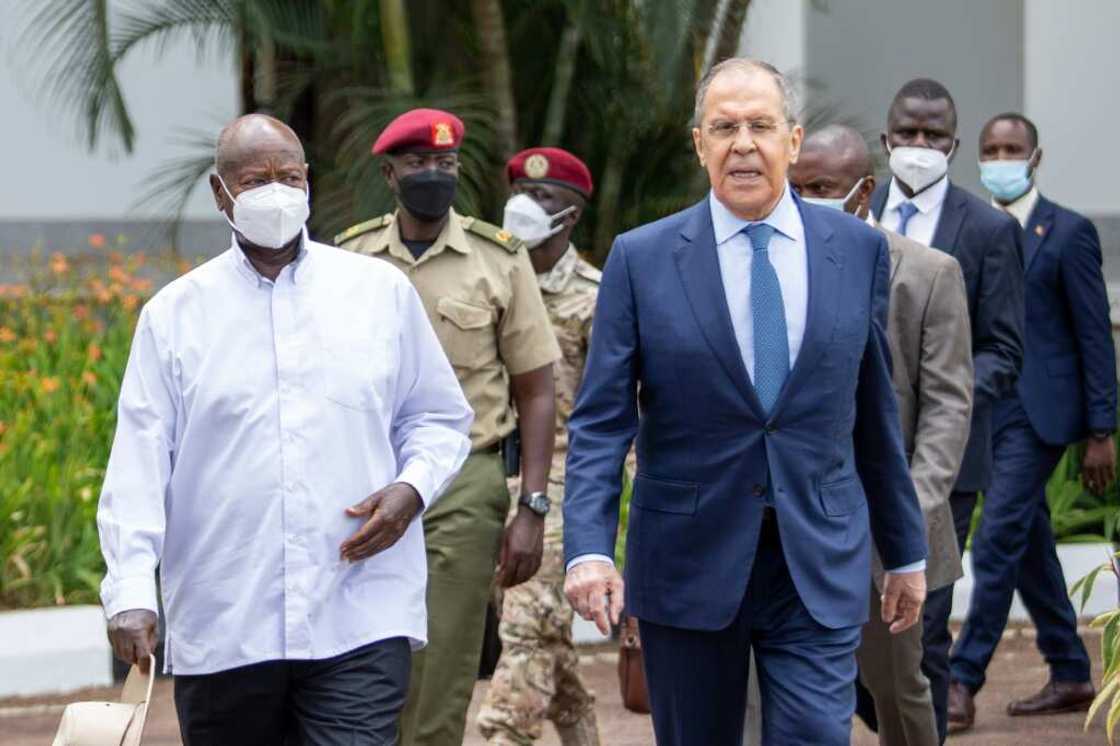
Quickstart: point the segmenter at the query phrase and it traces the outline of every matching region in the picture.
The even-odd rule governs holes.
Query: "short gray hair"
[[[699,127],[702,121],[704,100],[712,81],[720,74],[727,71],[756,72],[761,71],[771,75],[782,94],[784,115],[790,126],[798,122],[798,106],[796,93],[790,82],[776,67],[766,61],[745,57],[733,57],[724,60],[710,68],[698,83],[695,96],[693,127]]]

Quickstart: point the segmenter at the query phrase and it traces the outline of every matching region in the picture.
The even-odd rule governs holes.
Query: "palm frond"
[[[18,35],[20,45],[27,50],[27,59],[44,61],[42,65],[32,67],[30,71],[36,89],[53,108],[75,115],[78,129],[90,149],[96,147],[105,131],[111,133],[126,153],[133,150],[136,133],[116,73],[116,62],[111,37],[109,0],[55,0],[41,5],[37,11],[28,16],[26,25]]]

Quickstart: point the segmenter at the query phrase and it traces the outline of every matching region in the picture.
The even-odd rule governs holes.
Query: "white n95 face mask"
[[[529,249],[536,248],[549,238],[563,230],[563,224],[553,226],[554,222],[575,210],[575,206],[570,206],[553,215],[548,214],[535,200],[525,194],[518,194],[511,197],[506,204],[503,217],[503,228],[524,242]]]
[[[900,146],[889,150],[889,167],[893,175],[915,192],[919,192],[940,179],[948,172],[948,156],[940,151],[932,148]]]
[[[257,246],[279,250],[285,246],[300,233],[309,216],[309,192],[276,182],[271,183],[242,192],[235,199],[219,175],[219,180],[233,203],[233,221],[226,216],[227,222],[248,241]]]

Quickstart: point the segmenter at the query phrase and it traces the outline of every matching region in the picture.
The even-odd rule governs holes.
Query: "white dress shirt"
[[[1011,215],[1018,221],[1022,228],[1026,229],[1031,215],[1039,200],[1040,194],[1036,186],[1032,184],[1031,188],[1023,195],[1009,204],[1004,205],[993,198],[991,202],[992,206]]]
[[[899,232],[901,217],[898,208],[902,203],[908,201],[914,204],[919,211],[912,216],[907,226],[906,236],[925,245],[930,246],[939,221],[943,205],[949,186],[949,177],[945,176],[912,198],[908,198],[901,190],[896,179],[892,177],[889,186],[887,201],[879,220],[880,225],[887,230]]]
[[[260,276],[237,245],[167,286],[147,303],[140,316],[120,394],[118,423],[98,511],[101,544],[107,567],[101,595],[107,617],[127,609],[157,609],[154,573],[158,563],[165,611],[167,668],[180,675],[204,674],[268,660],[327,658],[388,637],[407,636],[415,648],[426,642],[426,559],[421,523],[415,519],[395,546],[356,564],[340,560],[340,546],[366,519],[346,516],[345,510],[393,481],[407,482],[429,506],[454,476],[470,451],[468,432],[473,416],[416,293],[404,274],[386,263],[309,241],[305,234],[300,256],[272,281]]]
[[[807,320],[808,298],[808,255],[802,218],[788,184],[782,197],[769,215],[761,221],[747,221],[735,215],[710,192],[709,202],[723,287],[737,343],[748,373],[754,381],[753,317],[750,300],[750,283],[753,248],[743,229],[755,222],[763,222],[775,228],[768,249],[769,258],[776,272],[781,290],[786,320],[791,372],[801,348]],[[568,565],[568,570],[580,563],[596,560],[614,562],[604,555],[589,554],[573,558]],[[922,561],[891,570],[892,574],[925,569],[926,561]]]

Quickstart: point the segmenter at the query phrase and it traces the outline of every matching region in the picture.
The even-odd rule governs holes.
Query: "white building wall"
[[[0,1],[0,142],[5,143],[3,169],[7,176],[0,201],[0,222],[106,220],[117,221],[160,217],[131,207],[146,192],[145,181],[170,159],[186,151],[174,142],[177,135],[190,130],[216,133],[238,110],[238,80],[232,59],[198,59],[191,43],[170,45],[158,59],[152,47],[138,49],[122,68],[120,78],[137,133],[136,148],[130,156],[112,155],[111,137],[91,155],[77,132],[72,112],[61,112],[48,104],[33,86],[31,49],[16,36],[27,13],[38,7],[39,2]],[[203,189],[196,189],[185,217],[210,220],[215,217],[212,197]]]
[[[1112,0],[1025,0],[1024,35],[1024,112],[1037,123],[1045,156],[1038,182],[1051,198],[1094,216],[1120,215],[1120,147],[1116,147],[1113,131],[1120,118],[1120,53],[1117,48],[1117,33],[1120,28],[1120,2]]]

